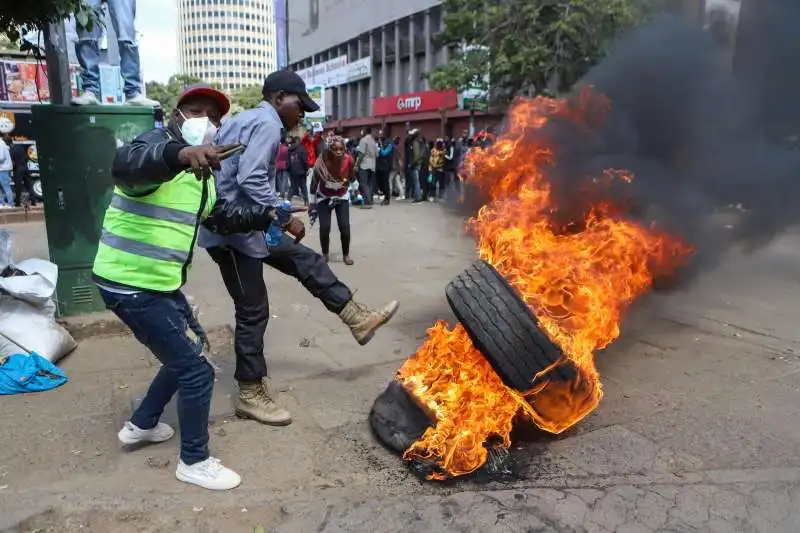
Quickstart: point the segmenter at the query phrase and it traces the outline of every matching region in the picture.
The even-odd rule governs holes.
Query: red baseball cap
[[[188,97],[197,96],[202,96],[214,99],[219,108],[221,116],[225,116],[229,112],[231,105],[227,96],[219,90],[207,84],[194,84],[186,87],[179,98],[176,105],[179,106],[183,104]]]

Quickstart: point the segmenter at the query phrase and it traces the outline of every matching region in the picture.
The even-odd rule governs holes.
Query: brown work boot
[[[235,412],[238,417],[252,419],[264,424],[278,426],[283,426],[291,424],[292,420],[290,414],[287,410],[280,407],[275,403],[265,383],[245,383],[239,382],[240,393],[236,401]]]
[[[388,322],[398,310],[399,306],[398,301],[392,301],[385,306],[379,309],[371,309],[357,302],[352,298],[338,315],[342,320],[350,329],[356,341],[361,345],[366,345],[372,338],[376,330]]]

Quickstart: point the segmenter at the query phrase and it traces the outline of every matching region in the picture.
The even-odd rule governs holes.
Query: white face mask
[[[181,132],[186,142],[193,146],[197,146],[211,144],[218,129],[213,125],[208,117],[202,117],[186,118],[182,111],[178,111],[184,119],[184,123],[181,126]]]

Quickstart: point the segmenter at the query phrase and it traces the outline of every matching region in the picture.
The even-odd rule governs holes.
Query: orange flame
[[[635,299],[650,289],[655,276],[671,273],[684,264],[693,250],[684,242],[653,227],[646,227],[619,216],[620,208],[605,202],[592,205],[584,220],[569,224],[568,231],[553,220],[558,209],[551,197],[551,186],[542,171],[555,164],[555,146],[546,146],[540,130],[550,119],[570,120],[589,129],[608,107],[608,101],[587,91],[571,101],[540,98],[517,101],[510,112],[508,131],[486,150],[472,150],[465,163],[464,174],[490,200],[467,225],[477,239],[479,255],[505,276],[538,318],[541,327],[578,371],[574,382],[548,381],[546,371],[537,376],[533,390],[517,392],[505,386],[486,358],[474,347],[461,324],[451,330],[442,322],[429,329],[429,338],[398,372],[398,380],[433,418],[436,424],[404,453],[405,460],[420,459],[435,463],[441,472],[430,475],[433,480],[472,473],[486,462],[488,445],[510,447],[510,431],[517,415],[556,435],[573,426],[596,408],[602,397],[602,386],[594,361],[594,353],[617,339],[624,312]],[[611,170],[589,181],[595,185],[615,182],[630,183],[634,177],[625,171]]]

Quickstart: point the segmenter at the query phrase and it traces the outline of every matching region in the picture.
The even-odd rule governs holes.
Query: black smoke
[[[800,85],[788,90],[784,84],[765,97],[764,85],[744,76],[738,78],[711,34],[666,15],[625,35],[603,62],[589,72],[581,83],[606,96],[611,103],[603,121],[589,126],[559,119],[533,135],[543,135],[555,151],[557,164],[548,172],[560,216],[581,221],[589,206],[601,198],[625,207],[623,215],[680,235],[698,250],[684,277],[712,267],[734,246],[754,251],[800,221],[800,154],[782,141],[787,131],[786,116],[800,116]],[[800,38],[780,31],[761,33],[761,48],[780,52],[782,67],[797,70],[800,63]],[[620,181],[613,186],[597,185],[587,195],[587,178],[601,176],[606,169],[626,169],[636,176],[630,184]],[[800,27],[800,7],[788,6],[780,16],[782,26]],[[571,99],[579,102],[580,87]],[[777,138],[769,132],[782,132]]]

